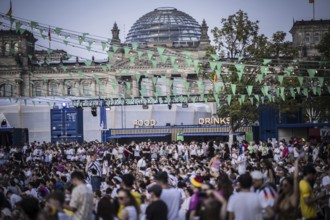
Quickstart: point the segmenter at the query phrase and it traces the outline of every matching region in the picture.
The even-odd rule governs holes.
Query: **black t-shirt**
[[[21,161],[22,159],[22,152],[17,152],[15,153],[14,154],[14,159],[17,161]]]
[[[154,202],[153,202],[147,207],[146,212],[146,220],[167,220],[167,208],[166,203],[161,200],[159,200]]]

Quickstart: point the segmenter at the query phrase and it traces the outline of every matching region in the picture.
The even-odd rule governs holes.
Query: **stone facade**
[[[200,65],[193,62],[188,64],[186,60],[186,53],[189,52],[191,61],[196,60],[203,62],[205,55],[205,48],[209,43],[209,39],[207,35],[207,25],[203,20],[201,44],[184,47],[174,47],[170,44],[158,43],[154,43],[140,44],[139,51],[145,51],[139,59],[136,51],[130,50],[129,56],[125,56],[123,47],[131,47],[131,44],[120,43],[118,26],[115,24],[112,30],[113,39],[111,46],[115,45],[120,47],[107,62],[96,62],[92,57],[92,64],[88,66],[77,58],[76,61],[62,59],[66,51],[55,51],[54,56],[48,56],[47,52],[43,51],[34,51],[34,44],[36,40],[30,32],[26,32],[22,35],[13,31],[0,31],[0,41],[1,45],[0,50],[0,97],[14,97],[58,96],[101,97],[118,97],[124,95],[129,97],[134,96],[140,96],[140,90],[146,87],[144,96],[152,96],[156,93],[163,95],[173,92],[173,87],[177,88],[175,92],[177,95],[186,94],[185,82],[190,82],[190,94],[198,93],[197,82],[204,79],[197,75],[195,65]],[[168,59],[163,61],[156,51],[159,46],[165,48],[164,54]],[[154,55],[152,59],[157,61],[157,66],[153,65],[151,60],[148,59],[146,51],[152,51]],[[176,56],[175,63],[178,68],[174,70],[169,56]],[[105,65],[111,65],[111,69],[105,72],[101,67]],[[136,74],[141,74],[141,78],[137,82]],[[130,56],[135,56],[135,62],[130,61]],[[131,89],[127,89],[127,82],[131,83]],[[81,71],[83,76],[79,75],[77,71]]]
[[[316,47],[320,42],[325,33],[330,31],[330,20],[313,20],[307,21],[301,20],[303,21],[295,21],[292,28],[291,27],[290,33],[292,34],[293,42],[293,46],[299,49],[299,54],[300,58],[315,57],[320,55]]]

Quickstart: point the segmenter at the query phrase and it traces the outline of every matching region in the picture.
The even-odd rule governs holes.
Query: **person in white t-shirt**
[[[250,189],[252,185],[252,179],[249,173],[243,174],[238,178],[238,182],[240,186],[240,192],[234,194],[230,196],[227,208],[227,210],[229,213],[229,220],[258,220],[262,219],[261,213],[262,209],[262,208],[258,195],[255,193],[250,191]]]
[[[240,175],[245,174],[246,170],[247,163],[246,165],[248,151],[245,151],[244,153],[238,156],[236,164],[237,162],[238,166],[238,172]]]

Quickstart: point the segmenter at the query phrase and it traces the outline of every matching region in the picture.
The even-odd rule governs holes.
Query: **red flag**
[[[51,41],[51,32],[49,27],[48,36],[48,40]]]

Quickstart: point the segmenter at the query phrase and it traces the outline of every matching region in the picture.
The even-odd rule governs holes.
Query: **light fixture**
[[[182,108],[188,108],[188,103],[184,103],[186,102],[182,103]]]
[[[171,110],[172,109],[172,105],[170,104],[168,104],[168,109]]]
[[[66,108],[67,106],[67,105],[64,101],[62,104],[62,108]]]
[[[147,104],[143,104],[142,107],[144,109],[148,109],[148,105]]]

